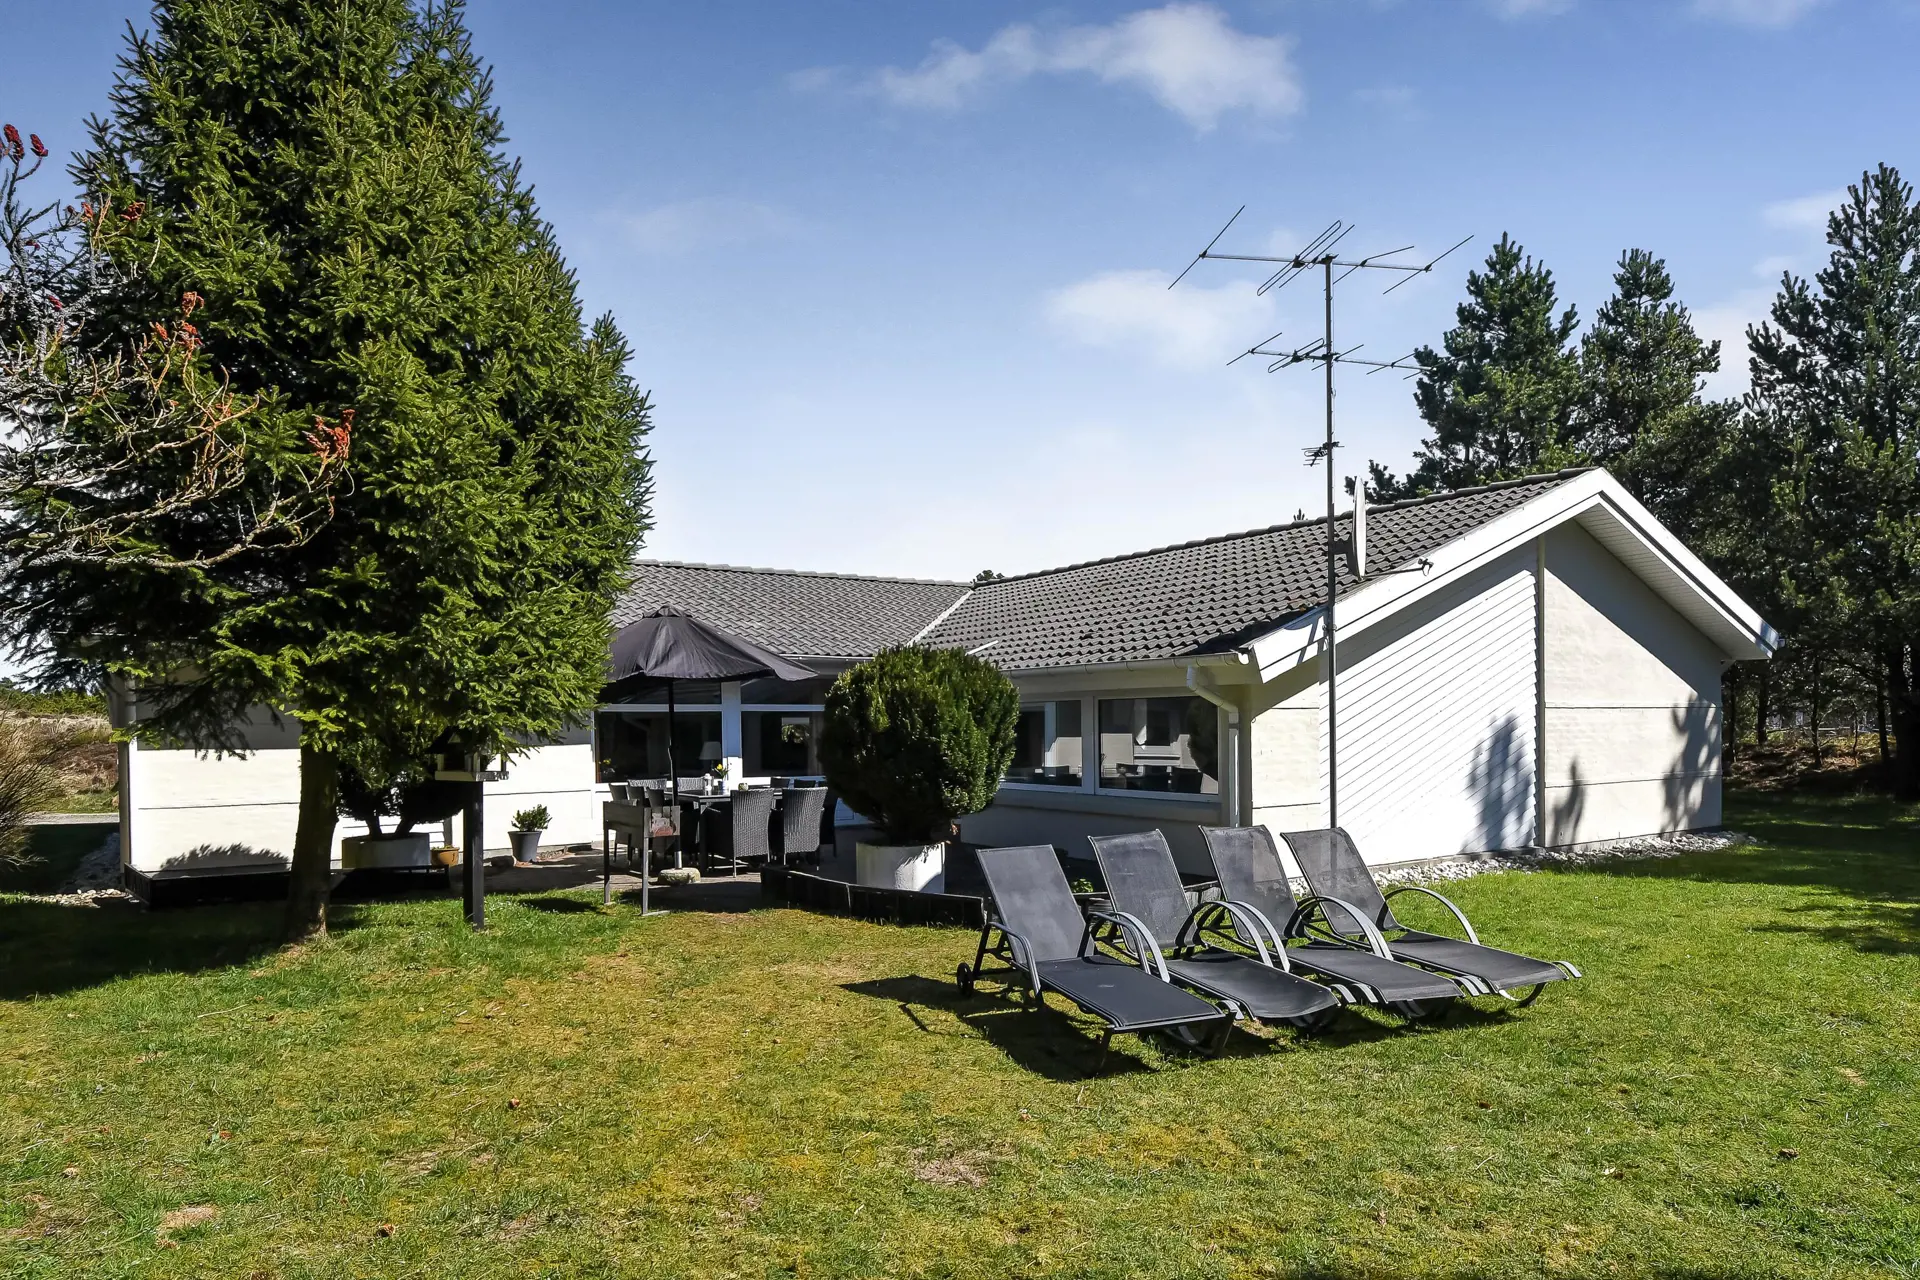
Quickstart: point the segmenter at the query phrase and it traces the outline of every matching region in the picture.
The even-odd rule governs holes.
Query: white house
[[[1540,844],[1567,845],[1719,824],[1723,670],[1731,661],[1769,657],[1776,633],[1603,470],[1572,470],[1370,509],[1361,523],[1365,573],[1354,574],[1352,515],[1335,523],[1342,553],[1335,618],[1336,786],[1329,787],[1324,520],[1304,521],[969,586],[951,583],[643,561],[615,623],[672,603],[813,668],[821,678],[795,685],[771,680],[680,688],[676,759],[728,760],[733,776],[816,773],[821,701],[834,673],[888,645],[915,642],[966,648],[995,660],[1022,691],[1023,710],[1017,758],[992,807],[963,821],[964,837],[979,843],[1050,843],[1080,853],[1085,835],[1163,827],[1183,860],[1197,856],[1199,825],[1256,822],[1281,830],[1326,824],[1332,804],[1370,861],[1392,863]],[[225,759],[126,747],[122,849],[140,874],[231,859],[258,864],[290,849],[297,792],[291,732],[260,726],[251,756]],[[488,794],[488,846],[503,845],[506,814],[538,800],[555,812],[552,842],[598,840],[597,804],[609,779],[660,774],[665,765],[665,705],[605,706],[575,740],[527,753]]]

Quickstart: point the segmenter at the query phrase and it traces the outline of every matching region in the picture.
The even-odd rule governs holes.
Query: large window
[[[1209,795],[1218,794],[1218,713],[1216,707],[1200,697],[1172,697],[1101,699],[1098,704],[1100,763],[1099,787],[1111,789]]]
[[[813,776],[822,773],[818,755],[818,742],[823,716],[818,712],[796,709],[772,711],[748,711],[743,713],[743,762],[745,774],[750,777],[785,775]]]
[[[1083,747],[1081,703],[1077,700],[1048,702],[1023,707],[1020,712],[1014,757],[1006,775],[1006,781],[1031,784],[1080,787],[1083,781]]]
[[[601,782],[668,777],[667,743],[668,717],[666,711],[632,711],[606,710],[596,713],[597,773]],[[680,777],[692,777],[711,767],[720,760],[721,717],[718,711],[691,711],[679,709],[673,721],[673,766]]]

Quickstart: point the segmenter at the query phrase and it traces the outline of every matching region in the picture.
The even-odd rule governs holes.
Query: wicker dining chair
[[[778,793],[766,788],[746,789],[734,790],[723,814],[715,814],[715,828],[720,837],[717,847],[707,856],[708,866],[725,865],[731,875],[736,875],[745,864],[756,861],[764,864],[771,856],[770,826]]]
[[[824,787],[787,788],[781,791],[781,829],[780,859],[783,866],[797,856],[808,857],[816,864],[820,859],[822,818],[828,793]]]

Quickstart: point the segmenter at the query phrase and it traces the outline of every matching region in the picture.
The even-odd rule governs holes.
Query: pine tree
[[[1413,472],[1401,481],[1376,465],[1371,488],[1387,499],[1451,490],[1564,465],[1574,459],[1565,442],[1579,387],[1579,365],[1568,344],[1579,323],[1573,307],[1556,315],[1557,299],[1552,274],[1505,234],[1480,270],[1467,275],[1467,299],[1456,310],[1456,326],[1444,335],[1441,352],[1425,346],[1414,353],[1421,370],[1415,397],[1419,412],[1433,434],[1424,441]]]
[[[1702,341],[1685,306],[1673,300],[1673,284],[1662,260],[1639,248],[1622,253],[1615,276],[1616,293],[1598,311],[1580,346],[1581,392],[1565,443],[1583,460],[1604,466],[1698,552],[1716,521],[1710,509],[1719,495],[1709,480],[1725,454],[1737,404],[1703,401],[1703,379],[1720,368],[1719,343]]]
[[[584,328],[573,279],[503,145],[504,135],[456,0],[419,7],[407,0],[163,0],[151,36],[132,35],[112,102],[75,174],[100,201],[147,210],[121,249],[150,265],[119,297],[112,321],[130,333],[170,318],[187,291],[205,299],[198,321],[203,350],[276,422],[301,426],[320,449],[345,455],[348,474],[330,521],[298,547],[263,549],[212,566],[142,572],[72,569],[43,584],[38,620],[59,647],[142,687],[142,733],[197,745],[225,744],[246,707],[264,705],[300,723],[301,798],[287,927],[294,938],[322,930],[341,760],[375,784],[408,771],[430,744],[494,751],[553,736],[593,706],[603,676],[611,602],[647,522],[646,401],[624,372],[629,349],[609,318]]]
[[[1799,617],[1819,628],[1818,641],[1870,649],[1886,675],[1895,738],[1894,783],[1901,798],[1920,798],[1920,205],[1897,171],[1884,165],[1863,175],[1828,221],[1829,262],[1810,282],[1787,274],[1766,323],[1749,331],[1753,388],[1746,403],[1751,431],[1768,435],[1770,452],[1783,458],[1773,539],[1783,598]]]

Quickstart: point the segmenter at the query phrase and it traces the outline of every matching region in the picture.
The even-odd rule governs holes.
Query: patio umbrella
[[[673,757],[675,717],[674,682],[680,680],[738,680],[770,676],[790,682],[815,679],[815,672],[712,625],[670,604],[616,631],[612,641],[609,684],[666,681],[668,697],[667,757],[676,810],[678,806],[677,771]]]

